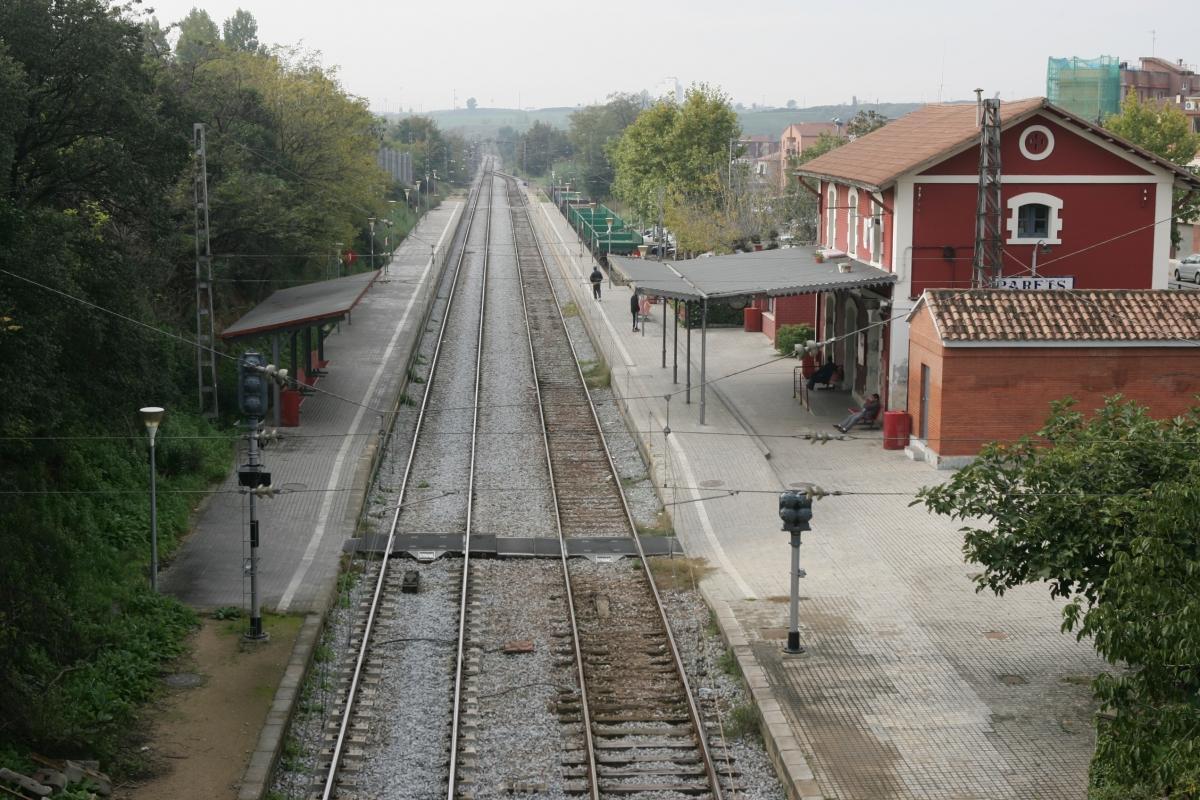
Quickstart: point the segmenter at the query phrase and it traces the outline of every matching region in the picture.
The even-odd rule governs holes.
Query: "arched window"
[[[860,227],[860,222],[858,214],[859,202],[859,193],[857,189],[849,189],[848,218],[848,245],[847,252],[852,257],[856,257],[857,253],[858,239],[858,235]]]
[[[1055,196],[1038,192],[1028,192],[1014,196],[1007,201],[1009,216],[1007,222],[1008,236],[1006,244],[1035,244],[1040,241],[1046,244],[1061,244],[1062,217],[1063,201]]]

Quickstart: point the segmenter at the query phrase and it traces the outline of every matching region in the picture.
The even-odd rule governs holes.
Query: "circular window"
[[[1022,132],[1019,141],[1019,147],[1023,156],[1030,160],[1038,161],[1044,159],[1050,155],[1054,146],[1054,138],[1050,129],[1041,125],[1031,125]]]

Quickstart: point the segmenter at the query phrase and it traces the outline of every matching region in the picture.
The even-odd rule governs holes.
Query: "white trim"
[[[1141,184],[1156,183],[1159,179],[1152,175],[1014,175],[1003,174],[1001,180],[1002,184]],[[942,184],[977,184],[979,180],[978,175],[925,175],[913,177],[915,183]]]
[[[836,226],[837,184],[829,180],[826,195],[827,206],[826,207],[825,244],[827,248],[836,248]]]
[[[848,191],[847,212],[848,223],[847,228],[847,252],[854,258],[858,258],[858,251],[860,224],[859,214],[860,206],[860,191],[856,188],[850,187]]]
[[[1021,154],[1027,159],[1033,161],[1039,161],[1045,159],[1053,152],[1055,144],[1055,139],[1052,131],[1047,126],[1035,124],[1026,127],[1019,137],[1018,144]],[[1045,150],[1041,153],[1035,154],[1028,150],[1026,141],[1029,135],[1035,132],[1039,132],[1044,134],[1047,138],[1047,145]]]
[[[1006,203],[1009,213],[1006,225],[1008,232],[1007,244],[1037,244],[1041,242],[1048,245],[1061,244],[1061,232],[1063,225],[1061,217],[1063,202],[1060,198],[1041,192],[1028,192],[1012,196]],[[1049,207],[1049,216],[1046,237],[1021,237],[1018,232],[1019,218],[1019,208],[1030,204],[1040,204]]]
[[[1150,179],[1169,176],[1173,183],[1177,174],[1137,154],[1117,146],[1064,118],[1055,115],[1043,107],[1037,108],[1002,123],[1002,133],[1038,116],[1051,121],[1068,131],[1075,134],[1130,163],[1146,170]],[[915,167],[902,178],[910,176],[918,182],[925,180],[918,174],[949,159],[978,146],[979,142],[976,136],[963,144]],[[976,174],[970,182],[977,183],[979,178]],[[1011,179],[1005,175],[1002,180],[1008,183]]]
[[[975,348],[1087,348],[1110,347],[1115,348],[1196,347],[1196,343],[1192,341],[1166,340],[1144,340],[1136,341],[1114,340],[1076,340],[1066,341],[1022,340],[1012,341],[998,340],[976,341],[948,341],[943,338],[941,343],[946,347]]]
[[[1167,289],[1169,280],[1173,277],[1169,258],[1171,243],[1171,232],[1174,225],[1167,223],[1161,223],[1155,226],[1152,253],[1151,271],[1152,289]],[[1158,182],[1154,204],[1154,222],[1168,219],[1172,213],[1173,191],[1174,181],[1168,178]]]

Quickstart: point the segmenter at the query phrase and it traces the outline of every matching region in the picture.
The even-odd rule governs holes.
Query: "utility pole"
[[[982,99],[982,89],[976,89],[977,101],[977,119],[980,129],[980,151],[976,230],[973,262],[972,285],[975,289],[991,286],[1002,272],[1001,153],[1000,102],[998,98]]]
[[[193,127],[194,161],[194,229],[195,253],[196,333],[199,409],[205,419],[215,419],[218,415],[218,398],[216,388],[214,313],[212,290],[212,267],[207,188],[205,127],[203,123],[195,123]]]

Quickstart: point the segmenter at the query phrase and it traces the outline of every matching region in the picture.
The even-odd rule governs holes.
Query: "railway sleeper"
[[[631,740],[627,739],[611,740],[601,737],[595,743],[596,750],[643,750],[652,749],[675,750],[697,750],[697,743],[691,736],[679,739],[665,739]]]
[[[695,796],[711,794],[711,788],[707,782],[701,783],[676,783],[672,784],[662,783],[629,783],[601,782],[599,788],[602,794],[619,795],[633,795],[647,793],[659,793],[670,792]]]

